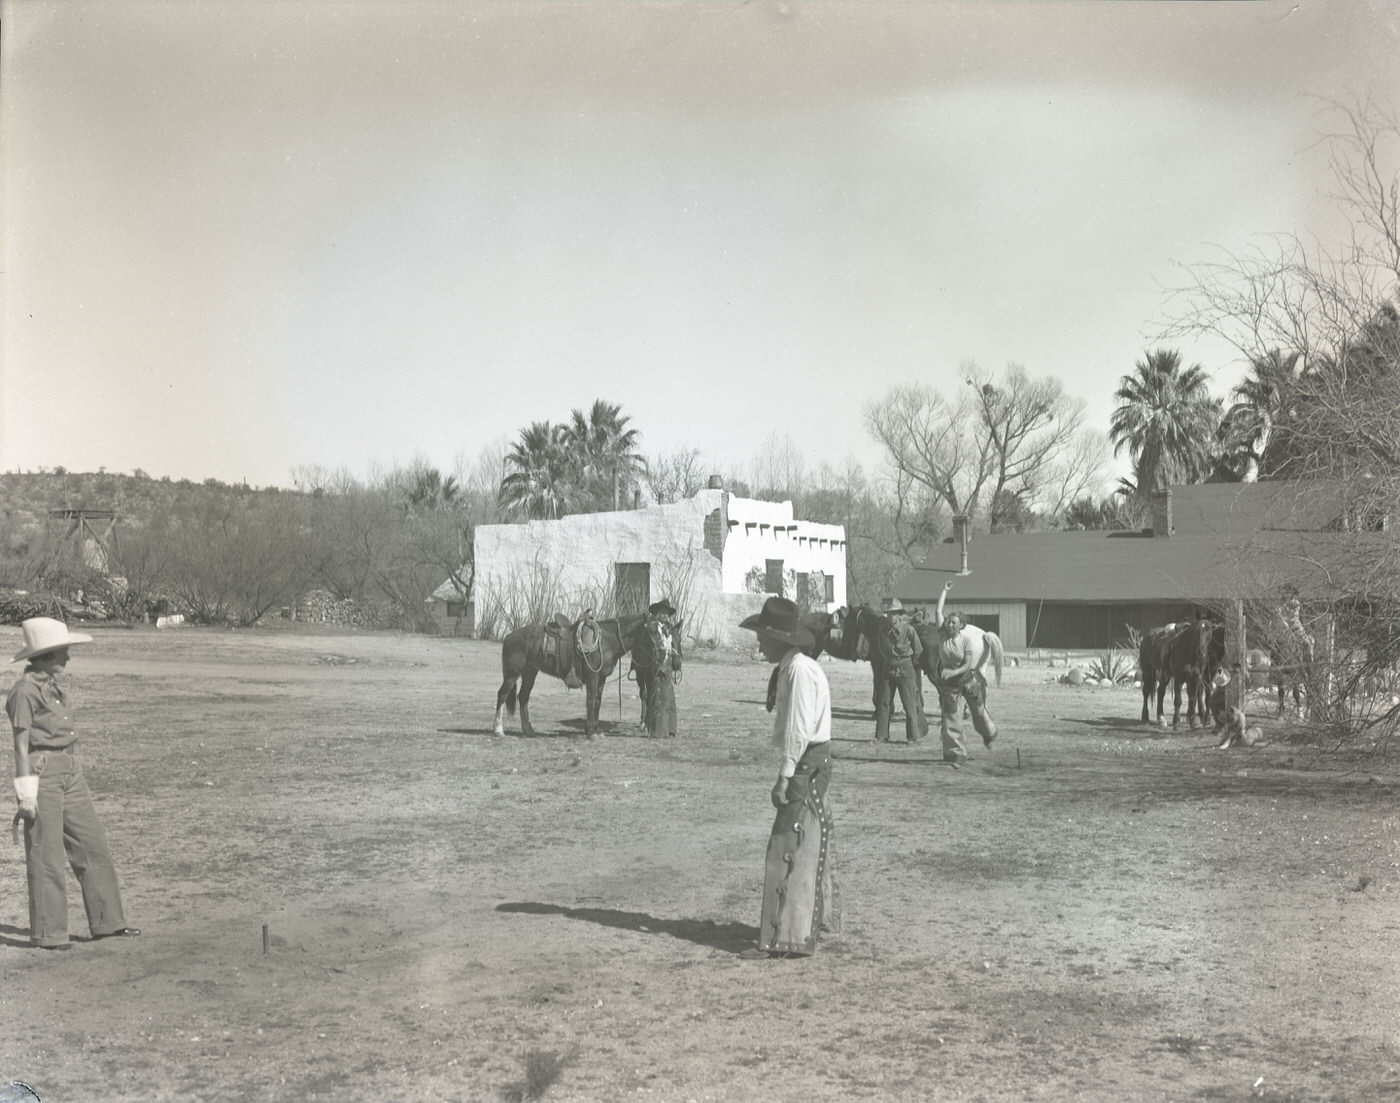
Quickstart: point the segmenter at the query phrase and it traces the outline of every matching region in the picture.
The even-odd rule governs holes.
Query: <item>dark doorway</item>
[[[646,562],[638,563],[626,563],[620,562],[615,564],[615,591],[614,596],[616,615],[621,616],[635,615],[644,613],[650,603],[650,564]]]

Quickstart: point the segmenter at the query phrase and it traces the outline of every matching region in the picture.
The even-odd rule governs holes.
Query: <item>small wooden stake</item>
[[[262,949],[264,954],[267,954],[269,949],[269,926],[265,922],[262,926]]]
[[[1019,747],[1016,750],[1017,765],[1018,771],[1021,767],[1021,757]]]

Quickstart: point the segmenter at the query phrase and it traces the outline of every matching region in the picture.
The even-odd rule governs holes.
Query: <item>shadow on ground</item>
[[[739,923],[717,923],[707,920],[681,919],[663,919],[644,913],[602,908],[572,907],[536,902],[514,902],[497,905],[497,912],[536,915],[555,915],[600,925],[644,933],[665,935],[714,949],[736,953],[754,945],[758,935],[758,928]]]

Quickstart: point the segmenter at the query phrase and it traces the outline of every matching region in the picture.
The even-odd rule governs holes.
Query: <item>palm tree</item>
[[[1137,493],[1144,498],[1175,483],[1198,482],[1211,468],[1211,446],[1221,414],[1220,401],[1208,395],[1206,371],[1198,364],[1182,370],[1178,351],[1158,348],[1136,363],[1134,375],[1123,376],[1115,393],[1118,404],[1111,418],[1109,436],[1117,456],[1126,447],[1132,460]]]
[[[506,472],[498,488],[497,501],[502,509],[536,519],[557,518],[564,514],[573,495],[570,483],[566,427],[545,421],[533,423],[521,432],[518,440],[512,444],[503,461]]]
[[[1270,473],[1279,457],[1270,455],[1270,448],[1280,430],[1286,433],[1288,424],[1295,418],[1296,384],[1300,374],[1300,352],[1285,353],[1273,348],[1268,353],[1252,358],[1248,375],[1230,392],[1234,402],[1226,412],[1220,426],[1220,439],[1223,465],[1241,482],[1255,482],[1261,473]],[[1276,462],[1268,464],[1266,456]]]
[[[406,492],[406,503],[409,511],[422,510],[430,512],[452,505],[457,498],[460,488],[455,475],[444,478],[436,467],[420,468],[411,474],[412,481]]]
[[[580,409],[573,409],[570,422],[564,427],[564,438],[571,458],[573,482],[581,498],[593,502],[593,508],[620,508],[622,493],[637,484],[646,471],[646,461],[637,449],[641,434],[636,430],[628,428],[630,417],[621,413],[621,406],[597,399],[586,416]]]

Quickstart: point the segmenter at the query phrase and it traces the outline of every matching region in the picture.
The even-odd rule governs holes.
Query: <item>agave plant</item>
[[[1135,657],[1131,652],[1111,645],[1100,654],[1090,659],[1086,671],[1087,677],[1101,682],[1107,680],[1116,683],[1131,681],[1137,673],[1137,665]]]

